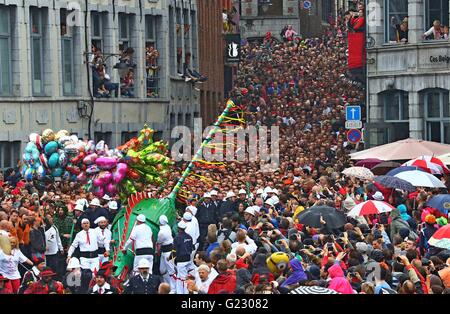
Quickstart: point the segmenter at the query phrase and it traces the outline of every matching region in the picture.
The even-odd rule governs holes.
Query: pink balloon
[[[93,185],[96,187],[100,187],[104,185],[103,182],[102,178],[98,176],[97,175],[93,181]]]
[[[111,172],[107,171],[101,171],[98,176],[104,185],[105,185],[111,182],[112,178],[112,176]]]
[[[112,168],[116,167],[117,163],[117,161],[115,158],[111,157],[100,157],[95,160],[95,162],[99,168],[106,170],[112,169]]]
[[[77,181],[82,183],[86,182],[87,178],[86,173],[84,172],[80,172],[80,173],[77,177]]]
[[[115,196],[117,194],[117,190],[116,186],[112,183],[109,183],[106,187],[107,194],[110,196]]]
[[[112,177],[113,183],[118,184],[125,178],[127,170],[128,170],[128,165],[124,163],[118,163],[116,168],[112,175]]]
[[[94,163],[98,157],[98,155],[94,153],[92,154],[90,154],[83,159],[83,163],[87,165],[91,165],[94,164]]]

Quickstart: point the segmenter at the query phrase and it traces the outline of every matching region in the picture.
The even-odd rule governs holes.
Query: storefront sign
[[[430,56],[430,62],[433,63],[450,63],[450,56],[446,55],[442,55],[440,56]]]

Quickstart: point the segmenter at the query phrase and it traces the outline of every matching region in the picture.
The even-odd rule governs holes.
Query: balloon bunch
[[[129,167],[126,171],[126,175],[120,195],[124,197],[142,190],[146,184],[152,184],[158,186],[162,185],[169,174],[169,167],[173,165],[173,161],[167,156],[168,150],[167,143],[160,141],[154,143],[152,138],[154,131],[148,127],[144,127],[137,138],[133,138],[123,145],[117,148],[122,152],[124,161]]]
[[[55,134],[50,128],[43,131],[42,136],[36,133],[29,134],[29,142],[26,146],[23,156],[23,163],[22,174],[25,179],[29,181],[34,179],[43,180],[46,178],[62,178],[71,181],[77,181],[76,174],[70,171],[69,155],[71,151],[68,147],[71,145],[78,145],[79,141],[76,135],[71,136],[69,132],[65,130],[61,130]]]
[[[106,194],[113,197],[118,193],[123,200],[132,194],[144,190],[146,185],[151,184],[159,186],[163,184],[169,173],[168,169],[173,163],[171,159],[165,156],[168,152],[167,144],[160,142],[153,142],[153,130],[146,126],[139,132],[139,136],[114,149],[109,149],[103,140],[95,144],[93,140],[85,141],[79,140],[77,136],[71,135],[65,129],[55,133],[49,129],[45,130],[41,135],[32,132],[29,137],[30,141],[27,145],[23,157],[24,165],[21,173],[25,179],[30,181],[34,179],[41,180],[45,178],[52,180],[60,178],[66,181],[78,182],[84,185],[87,191],[91,191],[98,197],[102,197]]]

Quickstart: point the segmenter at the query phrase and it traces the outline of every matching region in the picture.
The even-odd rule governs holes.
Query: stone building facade
[[[28,140],[28,134],[50,128],[56,130],[64,129],[83,138],[103,139],[113,148],[136,134],[145,123],[155,129],[160,137],[169,139],[171,128],[177,125],[191,125],[194,118],[200,116],[200,92],[194,89],[194,85],[184,80],[177,72],[182,71],[185,53],[190,52],[192,68],[199,70],[198,25],[197,0],[86,0],[66,1],[40,0],[1,0],[0,8],[0,168],[13,166],[20,157],[20,151]],[[106,66],[106,72],[114,83],[120,83],[119,70],[113,67],[118,63],[120,49],[130,47],[134,49],[134,76],[133,97],[126,97],[119,93],[118,97],[104,98],[91,98],[92,86],[92,70],[86,61],[92,57],[90,48],[93,44],[102,49]],[[146,47],[155,47],[159,52],[154,71],[148,74],[146,60]],[[89,118],[91,103],[93,107],[91,120]],[[181,51],[182,58],[177,57]]]
[[[429,30],[435,20],[439,20],[444,25],[449,25],[449,0],[369,0],[369,7],[372,11],[368,13],[374,19],[367,25],[368,39],[368,99],[367,122],[365,133],[366,146],[374,146],[410,137],[445,143],[450,143],[450,106],[449,102],[450,80],[450,43],[448,39],[423,38],[424,32]],[[395,26],[402,22],[408,16],[408,43],[397,43]]]

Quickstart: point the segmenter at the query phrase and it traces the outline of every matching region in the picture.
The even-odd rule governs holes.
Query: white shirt
[[[106,281],[105,284],[101,287],[102,291],[102,294],[112,294],[114,293],[111,291],[107,291],[109,292],[105,293],[105,291],[110,289],[111,288],[109,284]],[[97,292],[100,287],[96,284],[93,288],[93,292]]]
[[[172,232],[170,226],[166,224],[167,225],[161,226],[160,225],[160,230],[159,228],[157,243],[158,243],[162,245],[168,245],[173,243],[173,239]]]
[[[0,230],[0,235],[3,236],[9,237],[10,235],[10,233],[4,230]]]
[[[46,250],[45,255],[52,255],[57,254],[58,250],[62,252],[63,248],[61,241],[59,232],[56,226],[52,225],[46,232],[45,230],[46,246]]]
[[[101,238],[105,238],[105,242],[106,240],[109,244],[110,243],[112,238],[112,234],[110,230],[107,228],[103,229],[99,227],[95,228],[95,230],[98,234],[99,234]],[[102,241],[103,242],[99,242],[98,245],[100,248],[104,248],[104,242]]]
[[[152,235],[152,231],[150,227],[146,224],[145,223],[141,223],[141,224],[134,226],[133,230],[132,230],[129,238],[126,243],[124,247],[126,251],[130,245],[134,242],[134,250],[140,249],[143,248],[153,248]]]
[[[194,220],[195,217],[193,217],[193,218],[190,222],[186,222],[187,228],[186,226],[185,232],[191,236],[193,240],[193,244],[196,244],[199,236],[199,230],[198,221]]]
[[[199,290],[199,293],[203,293],[207,294],[209,289],[209,287],[212,282],[218,275],[217,271],[216,271],[213,267],[206,281],[202,281],[199,276],[198,271],[198,267],[195,271],[195,283]]]
[[[246,243],[244,243],[234,242],[231,247],[231,253],[235,253],[236,249],[240,246],[244,246],[247,253],[252,254],[256,253],[257,247],[254,241],[255,240],[253,240],[247,236],[246,239]]]
[[[87,231],[83,230],[77,233],[73,242],[68,251],[68,256],[71,257],[75,249],[78,247],[80,248],[80,252],[90,252],[97,251],[99,246],[98,245],[99,242],[103,242],[106,251],[109,251],[110,248],[109,241],[106,241],[106,238],[101,236],[101,233],[96,232],[96,230],[91,228],[88,230],[89,234],[89,242],[87,239]]]
[[[436,36],[436,32],[437,33],[434,28],[434,26],[432,26],[429,30],[424,33],[424,36],[427,37],[433,34],[435,36]],[[441,34],[442,36],[442,33]]]
[[[6,278],[10,280],[20,279],[21,278],[20,274],[18,270],[18,264],[23,263],[29,259],[18,249],[12,249],[11,255],[6,255],[0,248],[0,273]]]

